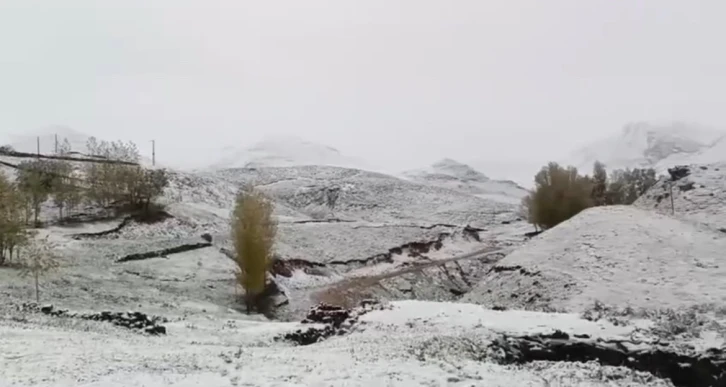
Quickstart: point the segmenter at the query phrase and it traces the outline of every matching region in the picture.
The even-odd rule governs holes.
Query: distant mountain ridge
[[[433,163],[429,168],[406,171],[401,174],[404,178],[417,182],[434,185],[505,203],[518,204],[527,193],[526,189],[509,180],[493,180],[481,172],[476,170],[470,166],[448,158]]]
[[[343,155],[338,149],[329,146],[311,142],[295,136],[270,136],[257,143],[245,148],[227,147],[221,150],[217,160],[209,165],[207,169],[215,170],[241,168],[270,167],[285,167],[311,165],[330,166],[370,170],[375,169],[363,160]]]
[[[592,143],[572,153],[563,163],[574,166],[586,173],[590,171],[595,161],[602,161],[609,170],[628,168],[654,168],[659,172],[678,164],[706,163],[721,161],[726,161],[726,153],[718,150],[726,150],[726,131],[722,131],[695,124],[681,122],[661,123],[636,122],[626,125],[619,133],[604,139]]]

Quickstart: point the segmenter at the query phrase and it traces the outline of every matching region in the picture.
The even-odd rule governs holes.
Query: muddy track
[[[446,259],[423,263],[381,274],[369,276],[348,278],[332,284],[326,285],[324,289],[318,291],[313,293],[313,298],[319,298],[327,293],[332,292],[343,293],[352,290],[361,290],[379,285],[382,280],[390,279],[407,274],[421,271],[430,268],[444,265],[451,262],[456,262],[469,259],[481,259],[489,256],[508,253],[511,249],[488,247],[462,255]],[[496,263],[500,258],[493,258],[490,263]]]

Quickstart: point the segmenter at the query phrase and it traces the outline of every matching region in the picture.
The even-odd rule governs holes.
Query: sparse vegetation
[[[153,201],[162,195],[169,182],[168,173],[162,169],[145,169],[139,165],[110,163],[87,163],[84,170],[89,187],[87,191],[86,200],[90,203],[105,207],[114,206],[119,209],[129,212],[139,212],[148,217],[157,206],[152,206]],[[138,163],[140,158],[138,150],[132,142],[124,143],[120,141],[113,142],[99,141],[91,137],[87,143],[90,154],[96,158],[134,163]]]
[[[42,239],[30,238],[29,242],[24,245],[24,253],[22,256],[22,269],[19,274],[24,277],[32,277],[34,281],[36,303],[40,303],[40,294],[39,279],[40,277],[57,268],[59,264],[47,236]]]
[[[532,224],[545,230],[553,227],[577,214],[587,208],[594,206],[631,204],[641,195],[654,185],[657,179],[654,169],[636,169],[616,170],[610,176],[601,162],[595,162],[592,177],[585,175],[579,175],[577,169],[573,167],[563,167],[556,163],[550,163],[542,169],[535,177],[535,189],[521,201],[520,214],[528,219]]]
[[[272,217],[273,203],[264,193],[251,187],[247,187],[239,191],[232,217],[232,236],[236,253],[235,260],[238,266],[237,281],[245,291],[245,302],[248,313],[255,309],[261,312],[266,300],[259,299],[264,293],[267,283],[267,273],[272,257],[272,251],[277,229],[276,223]]]
[[[147,169],[137,164],[140,158],[138,151],[133,143],[99,141],[91,137],[87,143],[92,157],[99,160],[108,160],[112,162],[83,162],[78,171],[71,160],[61,159],[36,159],[22,162],[18,167],[17,184],[25,216],[26,223],[32,221],[35,226],[40,226],[40,214],[42,204],[51,199],[58,210],[58,218],[62,220],[69,215],[84,202],[90,205],[95,205],[114,210],[119,213],[139,215],[140,219],[156,219],[155,215],[163,211],[163,207],[154,201],[164,193],[169,183],[169,176],[165,169]],[[58,146],[58,155],[63,156],[71,153],[70,143],[65,138]]]
[[[0,265],[5,264],[8,259],[11,259],[14,253],[18,254],[19,247],[27,240],[27,235],[25,226],[26,222],[25,214],[23,209],[24,199],[14,183],[13,185],[4,174],[0,173]]]
[[[53,175],[55,168],[53,163],[45,160],[23,161],[19,166],[17,177],[18,188],[22,191],[23,197],[26,201],[25,207],[30,207],[35,226],[39,224],[39,217],[41,209],[41,205],[48,200],[54,186],[56,177]]]

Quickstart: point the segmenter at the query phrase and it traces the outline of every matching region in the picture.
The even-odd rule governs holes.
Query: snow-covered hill
[[[375,170],[372,166],[362,160],[344,155],[338,150],[332,147],[308,141],[295,136],[271,136],[249,147],[243,148],[231,146],[222,149],[216,161],[210,164],[207,169],[216,170],[238,168],[279,167],[304,166],[308,165],[329,166]]]
[[[726,132],[717,130],[699,125],[676,122],[664,124],[654,124],[643,122],[627,124],[621,132],[607,138],[597,141],[574,152],[562,163],[572,165],[589,174],[595,161],[602,161],[609,170],[629,168],[654,168],[659,172],[665,172],[666,169],[675,165],[707,162],[726,161],[726,154],[721,153],[717,150],[726,147],[724,140]]]
[[[679,168],[687,175],[674,180],[669,176],[660,180],[634,203],[635,206],[648,210],[670,215],[686,221],[705,226],[726,233],[726,163],[717,163],[715,164],[692,165]]]
[[[726,305],[726,283],[720,280],[726,273],[723,253],[726,249],[726,235],[663,215],[627,206],[614,206],[589,209],[536,237],[529,243],[498,262],[474,290],[461,300],[485,305],[538,310],[562,310],[570,312],[583,312],[597,301],[607,305],[648,309],[667,308],[679,309],[703,305]]]
[[[691,375],[670,363],[661,370],[649,368],[661,363],[648,360],[648,349],[687,351],[671,357],[683,365],[724,342],[718,322],[685,330],[677,339],[662,333],[663,321],[645,318],[625,324],[581,316],[582,306],[596,299],[607,303],[680,307],[721,300],[725,293],[716,277],[723,275],[716,257],[726,246],[710,233],[673,219],[628,208],[593,209],[525,244],[528,225],[516,220],[515,205],[489,200],[461,190],[404,180],[386,174],[329,166],[291,166],[228,169],[198,173],[173,171],[164,202],[170,217],[156,225],[117,220],[68,225],[52,223],[56,208],[48,207],[42,219],[51,221],[39,234],[54,243],[61,267],[41,279],[41,301],[62,308],[103,316],[105,311],[136,311],[166,317],[164,336],[153,336],[92,318],[50,316],[21,304],[32,299],[33,284],[13,267],[0,267],[0,349],[0,385],[38,387],[146,385],[152,387],[201,385],[230,386],[367,386],[373,383],[400,386],[438,385],[467,386],[588,385],[670,386],[671,381],[688,380]],[[285,336],[296,330],[321,329],[320,324],[288,323],[244,314],[235,280],[235,265],[229,258],[229,216],[238,188],[252,183],[272,197],[279,226],[272,275],[284,294],[278,317],[299,317],[312,303],[337,301],[345,292],[395,302],[342,324],[340,334],[307,346],[296,346]],[[440,173],[468,183],[490,183],[485,175],[445,162]],[[466,300],[488,306],[570,308],[572,313],[548,313],[540,311],[494,310],[471,304],[451,303],[467,293]],[[710,367],[704,376],[718,376]],[[526,351],[527,345],[546,350]],[[503,262],[497,259],[515,249]],[[638,348],[630,355],[625,348]]]
[[[493,180],[470,166],[448,158],[439,161],[424,169],[405,171],[402,176],[412,181],[446,188],[501,202],[513,204],[519,204],[522,198],[527,195],[527,190],[512,181],[504,180]]]

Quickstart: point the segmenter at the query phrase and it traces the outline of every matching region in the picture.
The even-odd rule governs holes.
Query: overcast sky
[[[158,141],[160,161],[193,163],[197,161],[180,150],[207,149],[234,144],[247,145],[267,135],[292,134],[336,147],[344,153],[398,168],[419,167],[439,158],[544,161],[616,130],[628,121],[683,119],[718,126],[726,125],[726,52],[724,48],[726,1],[647,0],[633,1],[591,0],[254,0],[182,0],[64,1],[0,0],[0,133],[31,131],[56,123],[105,138],[127,138],[143,144],[154,138]]]

